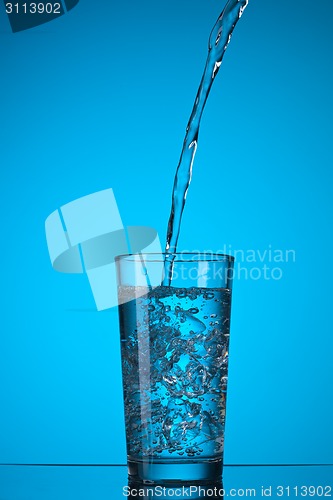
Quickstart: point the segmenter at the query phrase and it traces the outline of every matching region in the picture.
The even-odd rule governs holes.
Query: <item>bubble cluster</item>
[[[230,302],[230,291],[225,289],[177,288],[161,286],[134,300],[124,303],[120,308],[122,343],[122,361],[128,454],[135,458],[158,457],[193,458],[219,456],[223,450],[228,361]],[[134,295],[132,287],[123,287],[122,294]]]

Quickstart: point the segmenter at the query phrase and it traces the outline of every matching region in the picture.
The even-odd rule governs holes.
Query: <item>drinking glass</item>
[[[233,257],[221,254],[193,253],[177,253],[173,254],[137,254],[118,256],[116,260],[117,272],[123,384],[127,451],[129,474],[133,479],[151,483],[180,481],[205,483],[217,480],[222,474],[227,387]],[[170,278],[165,281],[165,271]]]

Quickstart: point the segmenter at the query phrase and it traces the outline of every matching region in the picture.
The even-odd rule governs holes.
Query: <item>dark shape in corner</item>
[[[75,7],[79,2],[79,0],[64,0],[67,11],[68,11]]]
[[[75,7],[79,2],[79,0],[47,0],[32,2],[28,2],[25,0],[11,0],[13,1],[3,0],[13,33],[33,28],[58,18],[62,16],[67,11]]]

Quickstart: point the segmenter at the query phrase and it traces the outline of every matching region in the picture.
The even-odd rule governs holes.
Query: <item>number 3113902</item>
[[[17,3],[6,3],[6,13],[9,14],[45,14],[43,13],[50,14],[61,14],[61,3],[50,3],[52,2],[45,3],[39,2],[41,3],[25,3],[21,4]]]

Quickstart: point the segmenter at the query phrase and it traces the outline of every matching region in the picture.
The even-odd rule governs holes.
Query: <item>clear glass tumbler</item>
[[[118,284],[119,311],[126,434],[129,474],[133,479],[153,483],[165,483],[169,481],[212,482],[222,475],[228,368],[228,355],[233,265],[233,257],[220,254],[135,254],[116,257]],[[163,279],[166,268],[170,277],[167,287]]]

